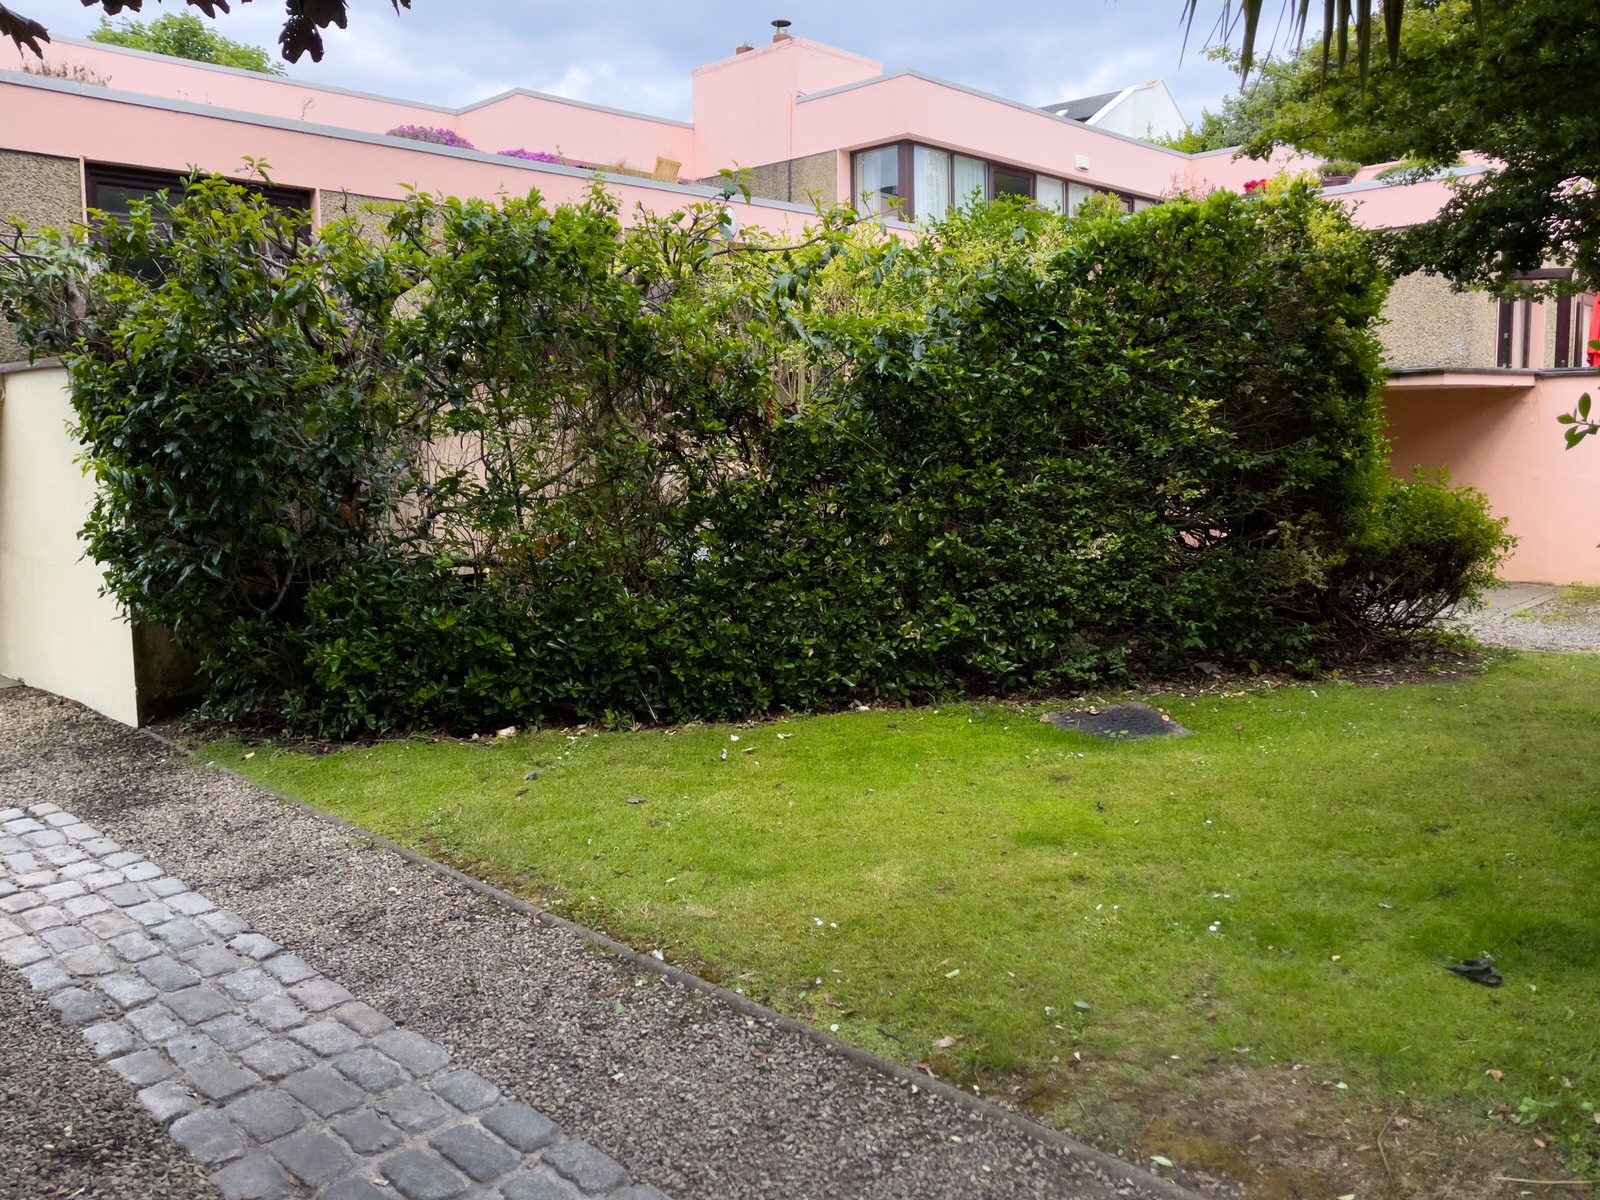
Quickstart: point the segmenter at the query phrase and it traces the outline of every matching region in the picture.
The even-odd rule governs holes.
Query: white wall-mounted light
[[[1081,154],[1076,156],[1075,163],[1076,169],[1082,171],[1090,171],[1091,163],[1089,156]]]

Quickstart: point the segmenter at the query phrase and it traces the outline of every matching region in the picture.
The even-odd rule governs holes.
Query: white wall
[[[72,417],[65,371],[58,366],[0,373],[0,674],[80,702],[126,724],[137,724],[137,705],[131,628],[113,600],[100,594],[102,572],[84,556],[78,535],[93,499],[94,487],[75,460],[81,447],[66,432]]]
[[[1129,88],[1087,123],[1094,127],[1140,139],[1177,135],[1183,133],[1186,127],[1182,113],[1164,80],[1155,80],[1148,84]]]

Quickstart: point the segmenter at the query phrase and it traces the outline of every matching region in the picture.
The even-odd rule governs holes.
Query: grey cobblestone
[[[473,1072],[464,1070],[449,1073],[434,1080],[432,1086],[435,1093],[457,1108],[469,1113],[476,1112],[498,1102],[501,1097],[498,1089]]]
[[[290,1181],[281,1167],[266,1154],[256,1153],[229,1165],[214,1174],[212,1179],[226,1200],[279,1200],[292,1195]]]
[[[198,1109],[202,1103],[180,1080],[169,1080],[148,1086],[139,1091],[137,1099],[161,1124],[167,1124]]]
[[[355,1164],[355,1160],[343,1143],[326,1130],[318,1128],[303,1130],[278,1140],[269,1147],[271,1153],[292,1175],[313,1186],[319,1186],[337,1177]]]
[[[52,806],[35,806],[30,815],[0,814],[0,961],[19,970],[68,1024],[79,1025],[92,1052],[137,1090],[138,1101],[200,1163],[227,1200],[275,1200],[315,1195],[318,1200],[564,1200],[609,1193],[627,1182],[621,1167],[588,1143],[563,1140],[555,1123],[469,1070],[454,1069],[444,1047],[404,1028],[229,911],[76,817]],[[656,1190],[640,1185],[618,1194],[619,1200],[665,1200]]]
[[[621,1166],[588,1143],[574,1140],[559,1143],[545,1150],[541,1158],[558,1173],[573,1182],[587,1195],[601,1195],[622,1185],[626,1180],[626,1173]]]
[[[195,1158],[206,1166],[241,1156],[247,1147],[244,1137],[220,1111],[209,1108],[202,1108],[175,1121],[170,1129],[171,1135]]]
[[[233,1101],[223,1111],[251,1137],[258,1142],[268,1142],[299,1129],[307,1120],[308,1112],[286,1095],[276,1090],[253,1093]]]

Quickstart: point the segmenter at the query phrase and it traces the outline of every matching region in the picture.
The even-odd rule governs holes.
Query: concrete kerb
[[[412,864],[452,880],[497,903],[552,928],[562,930],[598,946],[633,969],[647,971],[718,1000],[746,1016],[802,1036],[858,1066],[933,1093],[969,1111],[1008,1126],[1096,1168],[1107,1175],[1172,1200],[1207,1200],[1199,1192],[1104,1152],[992,1102],[970,1094],[942,1080],[882,1058],[863,1049],[830,1037],[825,1033],[673,965],[642,953],[607,935],[540,908],[512,894],[317,807],[280,793],[226,767],[214,768],[268,794],[310,816],[383,848]],[[138,731],[169,750],[190,758],[197,756],[193,750],[154,731],[142,727]]]

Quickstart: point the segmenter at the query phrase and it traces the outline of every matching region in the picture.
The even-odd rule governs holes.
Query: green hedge
[[[203,657],[218,715],[284,721],[334,735],[424,725],[470,728],[574,718],[676,720],[828,706],[847,699],[1090,684],[1210,658],[1272,665],[1336,652],[1342,640],[1405,635],[1482,584],[1508,540],[1480,503],[1431,485],[1386,482],[1375,326],[1386,284],[1361,232],[1304,184],[1170,202],[1131,216],[1100,206],[1071,221],[1009,202],[960,213],[911,247],[831,211],[802,246],[730,241],[716,205],[624,222],[604,192],[549,210],[534,196],[495,204],[419,197],[392,209],[385,237],[366,242],[349,222],[300,245],[296,223],[220,180],[194,185],[164,224],[141,212],[85,241],[48,238],[0,274],[0,294],[30,346],[65,355],[101,496],[85,533],[116,594]]]

